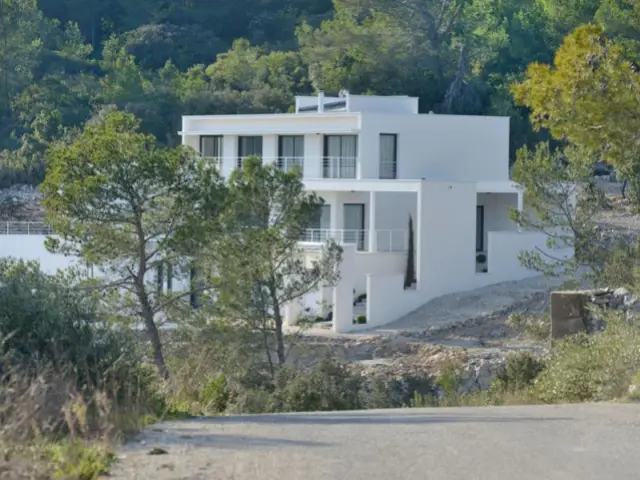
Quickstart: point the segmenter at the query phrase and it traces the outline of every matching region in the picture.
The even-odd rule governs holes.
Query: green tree
[[[320,251],[316,260],[308,262],[298,244],[303,231],[311,226],[323,202],[315,194],[306,192],[299,172],[284,172],[275,165],[263,166],[257,157],[244,160],[243,168],[235,171],[228,182],[230,206],[227,212],[226,234],[218,248],[226,253],[215,266],[222,281],[217,290],[217,305],[226,316],[256,329],[263,336],[265,349],[271,372],[275,371],[270,347],[274,338],[277,364],[282,365],[286,360],[286,353],[283,311],[286,305],[299,300],[307,294],[335,281],[342,251],[337,244],[330,242]]]
[[[140,122],[129,114],[111,110],[88,126],[71,142],[56,142],[49,151],[47,176],[42,186],[47,218],[59,238],[49,237],[47,246],[51,251],[78,256],[99,268],[106,276],[100,288],[125,292],[119,299],[122,312],[134,312],[141,318],[153,348],[155,365],[164,377],[168,375],[157,325],[159,316],[184,299],[189,292],[164,292],[158,286],[159,270],[170,265],[176,279],[185,278],[200,240],[215,235],[212,225],[222,204],[224,188],[215,170],[203,165],[192,152],[181,148],[171,149],[158,147],[153,137],[139,132]]]
[[[550,276],[563,275],[574,277],[580,274],[581,270],[586,269],[586,276],[597,283],[602,278],[611,255],[610,249],[599,235],[596,216],[605,208],[606,200],[603,192],[595,184],[589,163],[582,161],[584,152],[573,148],[551,152],[548,144],[540,144],[532,151],[524,147],[519,151],[512,172],[512,179],[524,187],[526,211],[513,211],[513,219],[525,230],[542,232],[547,236],[547,247],[562,249],[574,249],[574,256],[568,259],[562,258],[541,250],[521,252],[520,259],[524,266]]]
[[[526,78],[513,86],[514,97],[520,103],[530,108],[533,127],[548,129],[554,138],[571,143],[588,153],[584,159],[601,158],[613,165],[629,182],[630,196],[640,208],[640,150],[638,139],[640,120],[636,114],[640,107],[640,76],[632,63],[624,55],[624,50],[606,37],[601,27],[589,25],[577,29],[567,37],[556,53],[553,65],[533,64],[528,68]]]

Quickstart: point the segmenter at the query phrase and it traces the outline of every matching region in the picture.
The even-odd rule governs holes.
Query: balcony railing
[[[340,178],[355,179],[357,175],[357,157],[323,157],[322,162],[323,178],[332,178],[336,179]]]
[[[301,241],[311,243],[324,243],[329,240],[333,240],[340,244],[355,244],[358,251],[371,251],[369,242],[370,234],[374,236],[373,252],[402,252],[407,251],[408,247],[407,230],[377,230],[373,231],[365,230],[337,229],[306,229],[301,237]]]
[[[0,235],[51,235],[53,232],[50,226],[43,222],[4,222],[0,224]]]
[[[358,157],[313,157],[291,156],[269,157],[261,156],[263,164],[269,163],[277,165],[283,171],[288,172],[298,168],[301,170],[305,179],[355,179],[358,177],[357,172]],[[244,161],[246,157],[202,157],[224,171],[224,164],[227,169],[242,168]]]

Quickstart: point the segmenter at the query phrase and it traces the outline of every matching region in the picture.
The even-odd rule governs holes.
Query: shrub
[[[356,319],[356,323],[359,324],[366,324],[367,322],[366,316],[364,315],[359,315]]]
[[[487,258],[485,254],[478,254],[476,257],[476,262],[480,264],[484,264],[486,262]]]
[[[532,389],[532,393],[538,401],[547,403],[596,401],[616,399],[625,395],[633,375],[640,370],[640,329],[636,326],[628,324],[617,314],[612,313],[607,316],[607,328],[597,335],[579,334],[557,342],[554,346],[548,366],[538,377]]]
[[[142,358],[134,338],[124,330],[111,327],[97,297],[81,290],[63,278],[43,274],[35,264],[3,259],[0,263],[0,339],[4,339],[0,344],[0,403],[7,406],[0,414],[0,428],[6,437],[27,439],[35,434],[41,434],[65,432],[85,436],[112,433],[114,429],[135,427],[136,414],[128,416],[134,410],[151,408],[150,401],[154,399],[153,385],[155,380],[153,371],[142,367]]]
[[[504,365],[496,372],[496,376],[494,380],[495,387],[502,391],[509,392],[514,392],[525,389],[532,385],[537,376],[544,370],[545,366],[544,362],[529,352],[519,352],[508,356]]]

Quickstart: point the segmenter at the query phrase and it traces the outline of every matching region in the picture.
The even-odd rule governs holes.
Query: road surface
[[[137,439],[124,447],[119,460],[112,470],[111,479],[196,480],[508,480],[640,480],[640,405],[584,404],[580,405],[386,410],[350,412],[221,417],[164,423],[146,431]],[[167,454],[149,455],[152,448],[162,448]]]

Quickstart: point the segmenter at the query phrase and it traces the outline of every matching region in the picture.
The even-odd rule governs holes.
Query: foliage
[[[630,195],[636,203],[640,202],[640,189],[637,133],[639,126],[634,112],[638,109],[640,78],[632,61],[625,57],[624,49],[607,38],[601,27],[590,25],[580,27],[567,37],[556,53],[553,65],[533,64],[528,68],[526,79],[513,87],[515,100],[531,109],[531,118],[536,128],[548,128],[554,137],[567,141],[589,154],[586,159],[598,156],[610,163],[629,181]]]
[[[629,324],[617,314],[611,313],[607,319],[607,327],[603,332],[596,335],[581,334],[561,341],[554,345],[547,368],[538,377],[532,389],[535,398],[544,403],[563,403],[610,400],[618,398],[625,395],[632,377],[640,367],[640,332],[636,325]]]
[[[212,224],[221,205],[224,188],[214,169],[207,168],[193,153],[180,147],[175,149],[157,147],[154,138],[138,132],[139,123],[132,115],[113,111],[89,125],[72,142],[59,142],[52,147],[48,155],[48,173],[42,188],[48,221],[60,237],[48,239],[47,246],[51,251],[76,255],[99,267],[107,276],[101,287],[116,294],[121,312],[138,312],[153,345],[155,363],[164,377],[167,373],[156,323],[158,313],[166,314],[183,300],[188,293],[165,292],[155,277],[163,266],[170,265],[176,279],[186,278],[190,259],[197,251],[199,241],[212,236]]]
[[[102,475],[106,473],[109,467],[115,460],[115,455],[105,447],[89,446],[77,441],[75,442],[65,442],[50,445],[47,450],[47,454],[50,459],[50,465],[55,479],[92,480],[96,480]]]
[[[82,289],[78,289],[68,277],[47,275],[41,272],[37,264],[3,258],[0,266],[0,375],[9,374],[13,368],[29,368],[39,363],[53,365],[61,371],[70,368],[76,377],[77,387],[100,385],[111,377],[123,382],[136,382],[136,372],[141,360],[134,342],[127,332],[111,328],[108,315],[97,297]]]
[[[337,267],[341,259],[342,249],[332,240],[324,245],[315,260],[308,262],[298,244],[304,230],[310,227],[323,202],[316,194],[305,191],[300,171],[284,172],[275,165],[263,165],[258,158],[251,157],[243,160],[243,168],[235,170],[228,182],[229,204],[225,212],[224,235],[215,249],[226,253],[216,260],[215,269],[223,280],[216,287],[216,305],[228,319],[249,325],[263,333],[267,357],[272,372],[271,338],[275,336],[275,351],[277,364],[284,364],[286,357],[284,337],[284,310],[287,305],[297,302],[307,294],[325,285],[332,285],[337,277]]]
[[[607,246],[599,242],[596,219],[596,215],[605,207],[605,195],[595,184],[590,175],[590,162],[584,162],[579,150],[567,148],[563,152],[559,151],[552,152],[547,144],[539,144],[533,152],[525,148],[519,151],[512,173],[512,178],[525,189],[525,204],[528,208],[522,212],[512,211],[512,217],[524,230],[537,231],[547,235],[547,247],[561,251],[570,249],[576,252],[574,256],[568,259],[540,250],[522,252],[519,257],[525,266],[548,275],[564,275],[575,276],[582,267],[588,268],[587,274],[593,279],[601,277],[611,253]]]
[[[505,363],[496,374],[493,387],[498,388],[503,391],[513,392],[525,389],[530,386],[545,368],[546,364],[536,356],[528,352],[524,351],[508,356]]]

